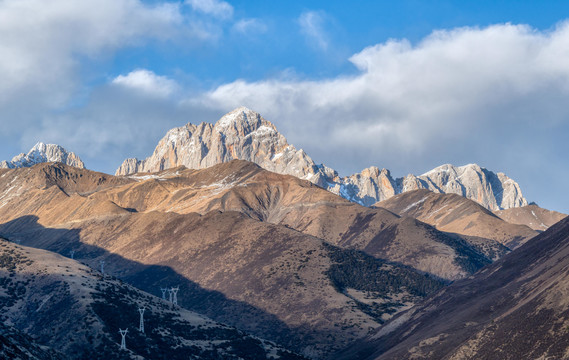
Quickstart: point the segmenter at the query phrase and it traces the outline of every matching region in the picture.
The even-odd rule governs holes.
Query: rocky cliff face
[[[26,154],[22,153],[16,156],[10,161],[5,160],[0,162],[0,168],[13,168],[30,167],[39,163],[50,162],[60,162],[72,166],[80,168],[86,168],[83,162],[74,152],[69,152],[59,145],[53,144],[46,144],[39,142]]]
[[[503,173],[495,173],[479,166],[475,164],[469,164],[464,166],[458,167],[448,164],[436,168],[418,177],[420,185],[425,184],[427,189],[435,192],[446,193],[453,193],[461,195],[477,202],[490,209],[496,210],[524,206],[528,204],[525,198],[523,198],[520,187],[515,181],[511,179]]]
[[[144,160],[126,159],[116,171],[116,175],[125,175],[141,172],[154,172],[182,165],[195,170],[236,159],[251,161],[270,171],[306,179],[347,199],[365,206],[369,206],[403,192],[419,189],[427,189],[440,193],[455,193],[475,201],[492,211],[527,205],[527,201],[523,197],[519,185],[502,173],[496,174],[475,164],[459,167],[444,165],[419,176],[411,175],[394,179],[388,170],[371,167],[351,176],[340,178],[336,171],[323,165],[317,165],[302,149],[298,150],[287,142],[286,138],[278,132],[275,126],[255,112],[244,107],[240,107],[222,117],[216,124],[204,123],[197,125],[190,124],[170,130],[158,144],[151,156]]]
[[[181,127],[172,129],[161,139],[152,155],[145,160],[131,159],[126,159],[116,172],[116,175],[125,175],[140,172],[154,172],[182,165],[195,169],[201,169],[236,159],[251,161],[268,170],[283,174],[287,174],[306,179],[324,186],[326,179],[335,175],[333,170],[315,164],[313,160],[302,150],[298,150],[293,146],[288,144],[286,138],[278,132],[275,126],[257,113],[246,108],[240,107],[222,117],[215,125],[208,123],[202,123],[198,125],[188,124]]]

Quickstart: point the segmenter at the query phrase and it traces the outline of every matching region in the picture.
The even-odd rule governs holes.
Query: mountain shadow
[[[123,257],[96,246],[90,245],[81,241],[81,229],[60,229],[43,227],[38,221],[38,217],[30,215],[22,217],[0,225],[0,236],[10,241],[55,252],[71,258],[72,250],[74,259],[98,271],[102,270],[100,261],[104,261],[104,274],[114,276],[142,290],[162,298],[161,288],[180,287],[177,296],[178,304],[184,308],[207,316],[216,321],[235,326],[236,318],[255,324],[254,334],[278,343],[294,351],[302,350],[306,340],[316,335],[314,329],[296,329],[288,326],[276,316],[244,302],[227,298],[223,293],[213,290],[205,289],[198,284],[188,279],[168,266],[162,265],[146,265]]]

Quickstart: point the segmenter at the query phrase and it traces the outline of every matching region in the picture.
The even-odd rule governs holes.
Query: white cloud
[[[303,147],[314,158],[338,169],[345,174],[373,165],[389,167],[399,176],[409,172],[421,172],[445,162],[463,163],[478,162],[493,169],[506,172],[523,183],[531,183],[531,174],[537,169],[550,172],[549,178],[566,178],[569,174],[566,169],[561,177],[552,173],[566,168],[561,154],[569,151],[569,142],[553,140],[563,134],[569,134],[569,108],[566,104],[569,93],[569,23],[563,23],[551,31],[541,32],[527,26],[504,24],[481,28],[461,28],[448,31],[436,31],[415,46],[405,40],[392,40],[367,48],[351,57],[351,61],[360,72],[352,76],[342,76],[318,81],[276,79],[253,82],[240,80],[220,86],[198,98],[189,101],[192,105],[227,110],[242,105],[255,109],[277,124],[293,144]],[[553,168],[543,169],[549,163]]]
[[[238,32],[243,34],[258,33],[263,33],[267,31],[267,26],[264,22],[259,19],[253,18],[246,19],[242,19],[238,21],[233,25],[233,29]]]
[[[120,75],[112,80],[113,84],[121,86],[145,93],[150,95],[162,97],[167,97],[173,94],[177,90],[179,89],[179,85],[173,80],[166,77],[157,75],[151,71],[144,69],[137,69],[126,75]]]
[[[237,81],[218,87],[197,100],[209,106],[229,108],[244,103],[286,121],[305,123],[305,118],[311,118],[310,123],[331,128],[333,133],[343,133],[347,127],[361,126],[368,141],[393,142],[389,139],[398,139],[398,147],[407,151],[421,150],[442,131],[453,128],[463,131],[473,126],[473,122],[485,123],[496,116],[503,123],[512,120],[512,114],[520,115],[519,121],[526,118],[513,104],[521,105],[529,100],[535,108],[550,114],[547,122],[564,121],[569,109],[553,114],[544,107],[552,104],[543,102],[543,96],[550,94],[567,94],[569,87],[569,26],[564,23],[551,33],[540,33],[528,27],[505,24],[482,29],[468,28],[436,32],[415,46],[404,40],[393,40],[367,48],[349,59],[361,72],[355,76],[343,76],[321,81],[299,80],[268,80],[256,82]],[[339,141],[361,145],[362,139],[343,136]]]
[[[328,48],[329,42],[328,36],[324,28],[325,16],[323,12],[319,11],[306,11],[301,14],[298,19],[298,24],[299,24],[301,33],[306,36],[308,40],[322,50],[326,50]]]
[[[178,85],[172,80],[145,70],[136,70],[94,90],[85,106],[55,113],[44,110],[57,110],[82,88],[79,76],[79,58],[112,57],[116,50],[152,39],[171,39],[181,27],[193,27],[182,17],[179,5],[148,6],[137,0],[63,1],[20,0],[0,2],[0,119],[0,130],[17,127],[25,128],[24,140],[28,146],[38,140],[60,142],[81,155],[85,153],[118,163],[126,156],[146,156],[167,129],[188,122],[213,121],[222,113],[240,105],[247,105],[275,123],[294,145],[304,148],[313,158],[347,174],[371,165],[389,167],[397,176],[412,172],[419,173],[446,162],[460,164],[477,162],[494,170],[504,171],[520,182],[525,192],[529,184],[544,184],[532,179],[538,171],[541,179],[548,178],[548,187],[563,186],[569,176],[565,155],[569,150],[565,137],[569,132],[569,26],[566,22],[551,31],[541,32],[526,26],[504,24],[481,28],[464,28],[435,32],[416,45],[403,40],[392,40],[366,48],[350,58],[358,72],[354,75],[315,80],[284,76],[253,82],[238,80],[218,87],[181,103],[175,95]],[[298,19],[304,33],[322,51],[330,45],[324,29],[325,14],[308,12]],[[256,22],[235,23],[235,30],[252,31]],[[530,194],[537,186],[528,193],[530,200],[544,199]]]
[[[0,2],[0,73],[2,77],[0,84],[0,118],[12,121],[0,121],[0,129],[8,132],[35,121],[49,111],[63,107],[75,96],[83,91],[81,62],[92,62],[111,57],[114,52],[125,47],[138,45],[149,39],[165,40],[174,37],[184,24],[179,5],[170,3],[157,5],[146,5],[138,0],[107,0],[87,1],[65,0],[8,0]]]
[[[186,0],[186,3],[192,7],[196,11],[216,17],[224,19],[232,18],[233,14],[233,7],[228,3],[224,1],[214,0]]]

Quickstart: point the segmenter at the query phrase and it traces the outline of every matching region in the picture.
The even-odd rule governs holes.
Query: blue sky
[[[528,24],[536,29],[547,30],[565,19],[564,15],[569,13],[569,3],[564,1],[418,1],[356,1],[349,4],[343,1],[234,1],[230,3],[233,8],[232,18],[218,23],[220,35],[215,41],[190,42],[172,47],[168,44],[156,43],[136,48],[128,48],[118,53],[113,60],[111,73],[122,73],[130,71],[133,67],[150,68],[157,73],[175,77],[181,71],[190,76],[191,85],[205,88],[242,78],[250,81],[273,77],[288,69],[313,80],[356,71],[347,58],[368,46],[394,39],[407,39],[412,42],[418,42],[436,29],[449,29],[466,26],[481,27],[499,23]],[[314,21],[327,44],[326,50],[322,48],[303,31],[299,19],[305,13],[315,13]],[[255,20],[260,28],[251,30],[248,37],[231,29],[241,20]],[[161,3],[157,1],[146,1],[147,5]]]
[[[476,163],[494,171],[502,171],[519,182],[526,197],[542,206],[569,213],[568,198],[563,191],[569,172],[565,155],[568,151],[569,109],[565,104],[569,91],[569,2],[561,1],[236,1],[207,0],[163,1],[121,0],[5,0],[0,2],[0,103],[0,159],[8,159],[31,148],[37,141],[58,143],[78,154],[91,169],[112,173],[126,157],[147,157],[167,130],[186,123],[215,122],[221,115],[242,104],[258,112],[274,123],[296,148],[304,148],[311,157],[347,175],[372,165],[390,169],[394,175],[419,174],[444,163],[459,165]]]

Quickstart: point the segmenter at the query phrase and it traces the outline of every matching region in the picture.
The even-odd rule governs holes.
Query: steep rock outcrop
[[[445,164],[419,176],[419,184],[423,185],[426,184],[426,188],[432,191],[442,193],[452,193],[460,195],[475,201],[488,208],[494,210],[524,206],[528,204],[526,199],[522,195],[520,187],[516,182],[508,177],[503,173],[495,173],[479,166],[475,164],[469,164],[464,166],[458,167],[449,164]]]
[[[455,193],[477,202],[490,210],[498,210],[527,205],[527,201],[523,197],[519,185],[502,173],[495,173],[474,164],[457,167],[450,165],[443,165],[420,176],[411,175],[394,179],[387,169],[380,169],[373,166],[351,176],[340,178],[336,171],[323,165],[318,165],[301,149],[297,150],[294,146],[289,144],[284,136],[278,132],[275,126],[257,113],[244,107],[240,107],[225,115],[216,124],[204,123],[197,125],[190,124],[170,130],[160,141],[151,156],[143,160],[131,158],[125,160],[117,170],[115,175],[126,175],[141,172],[155,172],[182,165],[194,169],[200,169],[236,159],[251,161],[270,171],[306,179],[324,188],[349,200],[365,206],[369,206],[403,192],[419,189],[426,189],[441,193]]]
[[[126,159],[116,171],[116,175],[125,175],[140,172],[155,172],[182,165],[194,169],[201,169],[236,159],[251,161],[268,170],[309,180],[324,187],[327,179],[338,176],[333,170],[322,166],[317,166],[314,162],[302,149],[298,150],[293,146],[289,145],[285,137],[277,131],[276,127],[257,113],[241,106],[222,117],[216,124],[202,123],[198,125],[188,124],[184,126],[172,129],[160,141],[151,156],[144,160],[132,159]]]

